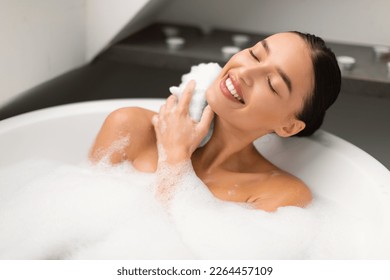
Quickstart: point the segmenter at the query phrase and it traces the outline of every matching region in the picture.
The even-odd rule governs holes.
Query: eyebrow
[[[292,85],[291,80],[288,76],[281,68],[277,67],[276,66],[277,71],[287,86],[288,87],[290,94],[292,90]],[[268,56],[271,52],[271,51],[269,47],[268,43],[265,38],[264,40],[261,41],[261,43],[267,54]]]
[[[269,46],[266,40],[267,39],[265,39],[261,41],[261,43],[267,54],[271,53],[270,52]]]

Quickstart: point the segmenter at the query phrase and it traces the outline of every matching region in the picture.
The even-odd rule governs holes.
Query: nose
[[[247,65],[243,66],[238,69],[238,76],[239,80],[247,86],[252,87],[257,79],[259,79],[265,72],[265,70],[267,66],[264,64],[258,64],[254,65]]]

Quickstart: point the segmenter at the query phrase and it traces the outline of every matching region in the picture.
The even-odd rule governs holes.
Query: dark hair
[[[311,55],[314,72],[314,89],[304,103],[303,109],[297,114],[296,118],[306,123],[306,125],[304,129],[294,136],[310,136],[322,125],[325,115],[326,110],[335,102],[339,94],[341,86],[341,74],[335,55],[330,48],[326,47],[324,40],[314,35],[295,31],[290,32],[298,35],[307,43],[311,50]]]

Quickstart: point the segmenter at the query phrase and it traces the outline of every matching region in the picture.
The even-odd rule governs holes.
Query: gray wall
[[[160,15],[159,20],[174,21],[210,27],[223,27],[232,30],[236,29],[257,32],[272,33],[291,30],[298,30],[313,33],[328,40],[364,44],[379,44],[390,45],[390,0],[272,0],[171,0]]]

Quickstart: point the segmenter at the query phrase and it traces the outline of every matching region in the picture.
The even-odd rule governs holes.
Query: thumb
[[[204,110],[200,121],[197,126],[199,132],[202,137],[206,135],[209,129],[214,116],[214,113],[209,105],[207,105]]]

